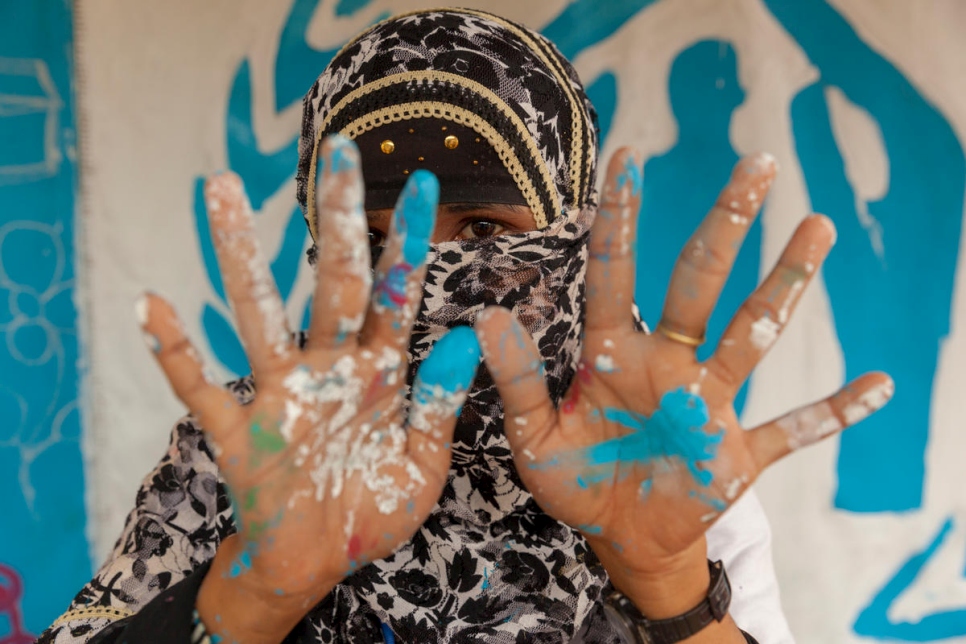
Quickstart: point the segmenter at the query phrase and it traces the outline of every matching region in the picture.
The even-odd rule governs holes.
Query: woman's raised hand
[[[199,595],[198,606],[209,631],[247,641],[279,641],[299,618],[356,567],[387,555],[410,538],[436,504],[449,470],[451,439],[458,414],[479,363],[479,347],[472,329],[457,328],[442,338],[420,368],[410,397],[406,385],[409,337],[421,294],[427,251],[434,224],[439,187],[428,172],[414,172],[398,202],[388,243],[372,279],[358,150],[350,141],[338,137],[324,141],[319,159],[317,279],[308,344],[301,350],[293,341],[270,269],[256,242],[251,212],[239,177],[226,173],[209,179],[204,192],[225,286],[258,387],[253,402],[241,406],[225,388],[211,382],[168,302],[151,294],[142,299],[143,329],[172,388],[204,428],[232,497],[238,533],[221,545]]]
[[[477,324],[485,357],[505,404],[507,434],[520,475],[543,510],[583,532],[618,588],[639,599],[659,589],[672,590],[667,580],[679,571],[699,585],[698,599],[707,587],[705,532],[767,466],[791,452],[837,432],[875,412],[890,399],[894,385],[886,374],[866,374],[831,396],[747,431],[741,427],[732,402],[741,386],[784,329],[802,293],[834,243],[835,229],[828,218],[814,214],[802,221],[772,272],[737,312],[710,359],[698,361],[696,351],[741,244],[775,176],[775,164],[765,154],[741,161],[711,211],[678,257],[659,326],[651,335],[637,331],[632,314],[635,271],[635,232],[642,182],[639,159],[624,149],[610,163],[601,205],[592,229],[587,277],[586,320],[582,358],[570,391],[559,407],[552,405],[541,373],[539,352],[507,310],[488,309]],[[655,618],[675,609],[643,599]]]

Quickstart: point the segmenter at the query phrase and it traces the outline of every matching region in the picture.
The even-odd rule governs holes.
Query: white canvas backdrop
[[[250,63],[255,146],[266,153],[287,146],[298,131],[299,105],[275,106],[275,59],[292,3],[235,0],[132,3],[119,0],[82,0],[77,6],[78,92],[82,145],[83,246],[89,401],[85,441],[92,550],[98,562],[113,544],[141,477],[163,453],[171,423],[182,413],[141,339],[131,308],[139,292],[151,287],[173,300],[200,347],[206,348],[200,314],[206,302],[219,306],[206,277],[192,216],[195,178],[227,166],[226,132],[234,127],[227,108],[232,82],[242,60]],[[920,508],[909,512],[857,514],[833,509],[837,446],[834,440],[790,458],[756,485],[772,521],[784,604],[794,630],[802,642],[869,642],[851,629],[856,617],[909,556],[927,547],[946,517],[954,517],[952,533],[919,576],[888,610],[891,622],[912,624],[938,612],[966,607],[966,509],[961,462],[966,450],[961,392],[966,381],[963,280],[957,280],[951,333],[943,345],[933,400],[924,499]],[[776,155],[783,169],[763,216],[762,267],[770,266],[798,221],[811,209],[789,122],[790,101],[819,74],[802,49],[759,0],[661,0],[630,16],[603,41],[582,51],[573,62],[586,80],[608,69],[618,78],[620,91],[605,155],[622,143],[637,145],[650,158],[674,146],[678,128],[670,106],[667,77],[674,57],[703,38],[729,40],[738,55],[738,78],[746,94],[730,123],[730,143],[739,154],[765,149]],[[966,137],[966,5],[955,0],[836,0],[833,4],[870,48],[887,58],[948,121],[962,145]],[[843,382],[843,359],[823,282],[818,278],[803,299],[798,316],[753,379],[743,418],[749,425],[833,391]],[[834,132],[856,194],[872,202],[890,185],[889,166],[875,119],[840,92],[825,92]],[[352,3],[323,0],[313,11],[304,39],[313,50],[332,49],[383,13],[418,8],[422,3],[385,0]],[[289,180],[261,207],[257,226],[270,255],[277,251],[294,203],[294,180]],[[487,9],[541,29],[567,8],[564,0],[528,3],[494,0],[462,3]],[[292,320],[300,320],[311,277],[303,269],[288,301]],[[928,632],[966,634],[966,616],[961,631],[937,629]],[[342,16],[351,3],[363,8]]]

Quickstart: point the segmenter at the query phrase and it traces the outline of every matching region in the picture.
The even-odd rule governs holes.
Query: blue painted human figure
[[[670,103],[679,128],[678,140],[670,151],[645,162],[643,199],[638,226],[637,256],[639,268],[635,296],[645,320],[653,329],[660,317],[665,295],[677,254],[714,204],[719,191],[728,181],[730,170],[739,158],[728,137],[733,111],[744,101],[744,92],[738,83],[736,54],[731,45],[721,41],[701,41],[684,50],[674,61],[669,76]],[[711,352],[732,316],[758,283],[761,251],[761,225],[757,220],[752,226],[709,324],[708,342],[698,353],[704,358]],[[743,387],[736,401],[736,409],[741,412],[748,387]]]
[[[896,380],[896,396],[885,411],[842,435],[835,506],[855,512],[907,511],[921,507],[932,392],[940,344],[949,331],[951,303],[961,229],[966,162],[959,142],[945,119],[894,66],[866,45],[842,17],[824,2],[809,0],[794,3],[773,1],[765,3],[796,40],[819,71],[820,79],[795,97],[791,110],[795,143],[814,209],[832,216],[840,232],[837,247],[825,264],[824,274],[837,332],[844,352],[847,379],[874,368],[888,371]],[[846,176],[843,159],[833,135],[824,93],[835,86],[852,102],[868,112],[881,129],[890,170],[889,190],[881,200],[868,204],[868,213],[879,222],[884,254],[877,257],[870,235],[860,222],[854,191]]]

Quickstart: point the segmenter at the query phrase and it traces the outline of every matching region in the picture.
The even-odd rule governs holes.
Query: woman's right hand
[[[239,177],[226,173],[209,179],[205,191],[211,227],[225,286],[258,388],[253,402],[241,406],[226,389],[210,381],[169,303],[151,294],[142,301],[143,327],[170,384],[205,429],[232,498],[237,534],[222,543],[199,593],[197,607],[209,631],[227,640],[280,641],[308,610],[354,569],[388,554],[412,536],[436,504],[449,471],[451,442],[457,416],[478,367],[480,346],[470,328],[457,328],[440,340],[420,368],[411,395],[407,396],[406,379],[410,331],[419,303],[438,196],[438,182],[429,172],[413,172],[397,207],[387,247],[372,279],[358,150],[350,141],[337,136],[322,143],[317,199],[319,249],[316,286],[307,346],[302,350],[293,342],[282,304],[267,263],[256,242],[251,212]]]

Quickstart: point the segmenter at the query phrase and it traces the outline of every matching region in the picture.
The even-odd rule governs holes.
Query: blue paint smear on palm
[[[669,78],[670,101],[679,129],[678,140],[671,150],[646,162],[644,170],[644,192],[638,226],[637,256],[643,264],[639,269],[635,297],[644,318],[653,329],[660,318],[664,300],[678,253],[715,203],[718,193],[729,180],[731,167],[740,159],[730,142],[729,134],[732,115],[746,97],[738,82],[736,54],[732,46],[724,41],[701,41],[687,48],[673,62]],[[710,355],[734,314],[759,281],[761,258],[762,228],[759,218],[752,225],[708,325],[707,344],[699,349],[698,356],[703,360]],[[747,391],[747,383],[740,389],[735,401],[735,410],[741,414]],[[699,159],[701,170],[694,172]],[[697,291],[684,294],[693,298]]]
[[[663,394],[658,410],[650,417],[627,410],[605,407],[603,417],[632,431],[628,434],[582,449],[557,461],[566,463],[575,462],[584,466],[597,474],[581,477],[577,484],[583,487],[609,478],[614,469],[629,466],[655,466],[673,460],[684,463],[697,484],[708,486],[713,480],[713,473],[701,467],[703,463],[714,460],[724,436],[723,430],[711,435],[704,430],[710,417],[706,402],[699,396],[680,388]]]
[[[839,229],[838,245],[824,265],[826,285],[845,358],[848,380],[873,368],[888,371],[896,381],[896,395],[887,409],[842,435],[835,506],[854,512],[908,511],[921,507],[933,383],[941,341],[949,332],[952,291],[961,233],[966,167],[963,151],[948,122],[891,63],[867,46],[833,7],[816,0],[793,2],[768,1],[766,5],[803,48],[822,76],[818,82],[800,93],[791,108],[795,141],[814,210],[830,215]],[[856,210],[855,194],[846,176],[843,158],[834,139],[823,91],[835,86],[880,125],[891,175],[888,193],[879,201],[868,204],[869,214],[881,224],[884,256],[878,257]]]

